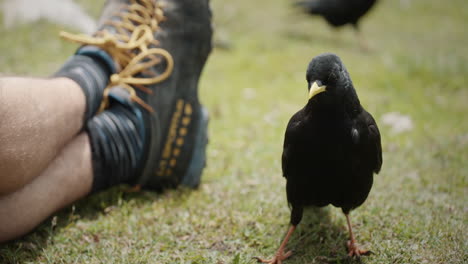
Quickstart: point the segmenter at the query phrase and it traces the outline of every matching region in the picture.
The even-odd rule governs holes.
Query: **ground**
[[[358,241],[375,254],[362,258],[362,263],[466,263],[468,259],[467,215],[468,163],[468,90],[465,83],[468,79],[468,36],[465,26],[468,15],[465,0],[442,1],[430,0],[380,1],[376,7],[363,21],[362,30],[371,48],[371,52],[362,52],[350,27],[334,31],[323,20],[298,14],[287,0],[212,0],[217,47],[210,58],[200,83],[201,99],[211,112],[209,156],[201,187],[196,191],[178,190],[157,194],[149,192],[130,194],[119,188],[83,200],[63,210],[44,222],[36,231],[16,241],[0,246],[0,263],[251,263],[254,256],[268,257],[274,253],[288,226],[289,215],[280,163],[284,130],[289,117],[306,103],[307,98],[305,76],[306,65],[313,56],[329,51],[341,56],[350,73],[362,103],[374,116],[380,125],[383,146],[384,164],[367,201],[351,214]],[[59,27],[43,21],[13,30],[0,29],[0,71],[4,74],[47,76],[57,69],[76,47],[56,38]],[[347,238],[345,219],[338,208],[328,207],[324,209],[308,211],[288,247],[295,253],[286,263],[360,263],[346,257],[345,242]],[[380,123],[381,116],[389,112],[398,112],[410,117],[414,126],[411,131],[395,134]],[[90,13],[96,16],[102,1],[80,0]]]

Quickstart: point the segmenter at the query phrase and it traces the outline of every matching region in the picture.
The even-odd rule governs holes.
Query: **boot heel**
[[[193,148],[192,157],[187,170],[184,176],[183,176],[181,184],[188,187],[193,188],[197,188],[201,181],[201,177],[203,170],[206,165],[206,147],[208,143],[208,129],[209,115],[207,110],[201,105],[200,114],[200,118],[199,118],[196,131],[195,144]]]

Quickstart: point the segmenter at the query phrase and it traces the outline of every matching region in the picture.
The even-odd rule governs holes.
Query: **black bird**
[[[380,134],[375,120],[361,105],[349,75],[340,58],[334,54],[326,53],[314,58],[309,64],[306,76],[309,89],[309,98],[306,106],[291,117],[286,130],[282,158],[282,165],[283,175],[287,181],[286,187],[287,199],[291,209],[290,227],[287,234],[273,259],[267,260],[256,258],[259,262],[265,263],[278,264],[291,255],[291,251],[285,253],[284,249],[291,235],[302,218],[304,208],[310,206],[322,207],[330,204],[341,208],[346,217],[351,240],[347,243],[349,256],[359,256],[369,252],[359,249],[353,234],[349,217],[349,212],[362,204],[366,199],[372,186],[374,173],[379,173],[382,165],[382,155]]]
[[[360,39],[362,45],[366,48],[367,46],[360,35],[359,24],[360,18],[364,15],[373,7],[377,0],[302,0],[295,3],[295,5],[301,8],[306,12],[312,15],[318,15],[324,17],[329,24],[335,27],[339,27],[350,23],[354,28]]]

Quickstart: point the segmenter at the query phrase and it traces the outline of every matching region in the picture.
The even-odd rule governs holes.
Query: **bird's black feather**
[[[359,19],[371,9],[374,4],[375,4],[376,0],[302,0],[295,3],[295,5],[301,8],[306,12],[312,15],[318,15],[324,17],[327,22],[333,26],[341,26],[347,24],[352,24],[357,27]]]
[[[316,95],[308,101],[307,105],[291,117],[286,129],[282,159],[283,176],[287,179],[286,191],[288,201],[292,208],[291,223],[298,223],[302,215],[302,208],[308,206],[325,206],[329,204],[339,207],[346,213],[362,204],[366,199],[372,186],[374,173],[378,173],[381,169],[382,161],[380,134],[376,123],[372,116],[361,106],[352,82],[346,69],[339,58],[333,54],[323,54],[313,59],[307,71],[307,78],[309,85],[318,80],[327,86],[326,91]]]

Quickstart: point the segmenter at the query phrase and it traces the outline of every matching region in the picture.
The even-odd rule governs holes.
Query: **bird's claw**
[[[292,255],[292,251],[285,252],[287,253],[281,252],[277,253],[275,257],[271,259],[264,259],[257,257],[253,257],[253,259],[256,259],[258,263],[277,264],[282,264],[284,260],[291,256]]]
[[[362,249],[360,249],[355,240],[350,240],[348,241],[347,242],[348,252],[348,256],[350,257],[354,257],[354,256],[358,257],[371,254],[371,251]]]

